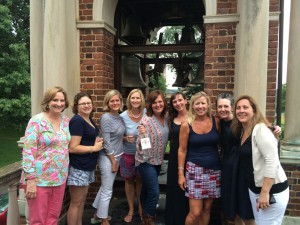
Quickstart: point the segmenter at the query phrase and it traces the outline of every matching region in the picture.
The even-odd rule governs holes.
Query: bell
[[[136,57],[132,55],[133,56],[122,56],[121,66],[122,86],[122,87],[139,88],[137,87],[143,88],[147,86],[142,77],[141,73],[140,64],[140,60]]]
[[[142,44],[146,38],[143,32],[142,31],[139,21],[137,17],[133,15],[131,15],[127,17],[126,21],[125,28],[121,36],[122,38],[132,44]]]
[[[180,43],[196,43],[195,36],[195,31],[193,27],[191,26],[185,26],[182,30],[182,35],[180,41]]]
[[[204,69],[203,64],[201,58],[203,58],[203,56],[201,56],[199,62],[198,67],[196,72],[196,76],[195,77],[190,83],[191,87],[193,85],[204,84]]]
[[[183,70],[181,69],[177,69],[178,72],[177,73],[176,79],[174,83],[173,82],[172,87],[185,87],[189,82],[188,75],[188,71]]]

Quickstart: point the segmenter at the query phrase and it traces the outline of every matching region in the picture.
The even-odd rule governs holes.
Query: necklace
[[[78,115],[82,117],[90,126],[94,127],[94,126],[91,121],[89,117],[87,120],[87,118],[78,113]]]
[[[142,113],[141,111],[138,115],[135,115],[131,112],[133,111],[128,110],[128,111],[132,117],[136,119],[140,118],[140,117]]]

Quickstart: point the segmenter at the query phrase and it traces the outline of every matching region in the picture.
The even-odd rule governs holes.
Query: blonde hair
[[[56,86],[49,89],[44,93],[44,95],[43,99],[41,103],[42,109],[43,112],[47,112],[49,111],[49,107],[48,104],[55,98],[56,94],[60,92],[64,95],[65,101],[65,107],[64,109],[68,108],[69,104],[69,102],[66,91],[61,87]],[[63,109],[62,111],[64,111]]]
[[[116,90],[112,89],[114,90],[109,90],[106,94],[103,101],[103,110],[105,111],[109,111],[110,109],[108,105],[109,102],[112,97],[116,95],[119,97],[121,103],[119,111],[122,111],[123,107],[123,101],[122,96],[118,90]]]
[[[127,109],[130,110],[132,109],[132,104],[131,106],[130,100],[131,96],[135,93],[138,93],[140,96],[141,100],[140,111],[143,111],[145,107],[145,99],[143,94],[141,90],[137,89],[132,89],[134,90],[131,90],[127,98],[126,103]]]
[[[212,116],[211,101],[209,97],[205,92],[201,91],[193,95],[190,101],[190,106],[188,112],[188,123],[191,124],[194,122],[196,117],[195,112],[193,108],[193,106],[196,100],[200,98],[200,97],[204,97],[207,101],[208,106],[207,115],[211,120],[212,118]]]
[[[253,110],[253,115],[254,113],[250,126],[252,131],[254,127],[254,126],[259,123],[263,123],[266,124],[267,127],[270,127],[270,124],[263,115],[260,110],[257,103],[256,102],[251,96],[246,95],[242,95],[237,99],[235,104],[234,107],[234,117],[232,123],[232,131],[235,136],[239,136],[240,135],[243,128],[241,122],[240,123],[236,116],[236,110],[238,102],[242,100],[248,100]]]

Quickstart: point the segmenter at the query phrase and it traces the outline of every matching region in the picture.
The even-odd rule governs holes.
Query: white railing
[[[17,195],[17,190],[19,183],[21,172],[21,163],[20,161],[9,165],[2,168],[0,168],[0,193],[7,193],[8,191],[9,197],[8,209],[7,220],[7,225],[19,225],[20,223],[20,219],[18,206]]]

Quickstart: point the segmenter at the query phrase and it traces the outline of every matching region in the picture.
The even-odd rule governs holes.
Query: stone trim
[[[239,14],[224,14],[222,15],[207,16],[203,16],[204,20],[204,24],[219,23],[237,22],[239,22],[239,16],[240,18]]]
[[[115,35],[116,33],[116,29],[112,27],[107,23],[104,21],[77,21],[76,24],[77,29],[92,29],[103,28],[110,32],[111,34]]]
[[[239,22],[239,19],[240,15],[238,14],[226,14],[221,15],[205,16],[203,16],[204,20],[204,24],[219,23],[226,23],[235,22]],[[280,12],[270,12],[269,16],[269,20],[272,21],[279,21]]]

